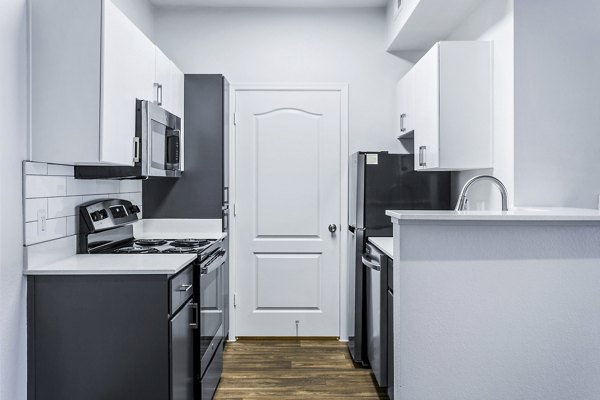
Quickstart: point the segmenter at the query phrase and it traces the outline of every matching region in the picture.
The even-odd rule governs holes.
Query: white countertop
[[[102,275],[113,274],[117,275],[126,274],[139,274],[172,275],[178,272],[197,258],[197,254],[78,254],[51,263],[28,269],[25,272],[26,275]]]
[[[386,214],[399,223],[403,221],[545,221],[550,222],[554,221],[573,222],[577,222],[596,221],[600,223],[600,211],[593,209],[563,208],[539,207],[518,207],[506,212],[500,211],[443,211],[421,210],[387,210]]]
[[[393,259],[393,237],[369,237],[368,240],[370,242],[383,252],[389,257]]]

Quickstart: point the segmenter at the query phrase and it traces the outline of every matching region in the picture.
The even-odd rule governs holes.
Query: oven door
[[[146,116],[142,117],[145,122],[143,124],[144,130],[142,133],[142,144],[145,143],[142,155],[142,162],[147,171],[147,176],[160,176],[177,177],[181,176],[183,150],[183,139],[181,131],[181,119],[165,110],[152,102],[145,102]]]
[[[223,287],[223,267],[225,260],[225,250],[219,250],[214,253],[204,262],[200,265],[200,288],[199,297],[200,311],[199,342],[201,361],[201,376],[203,376],[213,356],[217,350],[223,338],[223,317],[224,305],[222,293]]]

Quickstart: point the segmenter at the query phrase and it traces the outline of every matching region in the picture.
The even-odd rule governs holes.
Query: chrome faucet
[[[488,175],[480,175],[473,178],[466,182],[461,191],[459,197],[458,201],[455,208],[455,211],[462,211],[466,209],[468,191],[472,184],[478,181],[484,180],[488,180],[492,182],[500,190],[502,199],[502,211],[508,211],[508,195],[507,190],[504,184],[498,179],[492,176]]]

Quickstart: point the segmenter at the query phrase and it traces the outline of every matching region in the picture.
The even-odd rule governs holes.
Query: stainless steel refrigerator
[[[386,152],[360,152],[352,154],[350,164],[349,209],[349,252],[348,257],[349,279],[348,292],[349,300],[348,315],[349,349],[355,363],[368,364],[366,344],[366,311],[364,270],[362,266],[362,256],[368,237],[390,237],[394,234],[390,217],[385,215],[385,210],[451,210],[451,178],[449,172],[414,172],[414,155],[390,154]]]

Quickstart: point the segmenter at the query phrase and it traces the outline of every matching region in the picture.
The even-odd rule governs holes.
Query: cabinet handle
[[[198,304],[196,303],[189,303],[188,306],[189,307],[193,310],[194,320],[193,322],[188,325],[193,329],[198,329],[199,326],[198,321],[199,323],[198,310]]]
[[[192,284],[181,284],[177,289],[177,291],[182,292],[186,292],[190,290],[193,286]]]
[[[419,149],[419,166],[424,167],[427,165],[426,158],[426,146],[420,146]]]
[[[162,84],[158,83],[154,83],[154,86],[156,90],[156,102],[158,106],[162,106],[163,98],[163,91]]]
[[[406,118],[406,114],[404,113],[403,112],[400,116],[400,131],[405,133],[406,129],[404,126],[404,119]]]
[[[134,140],[134,163],[136,163],[140,161],[140,139],[139,137],[135,137]]]

